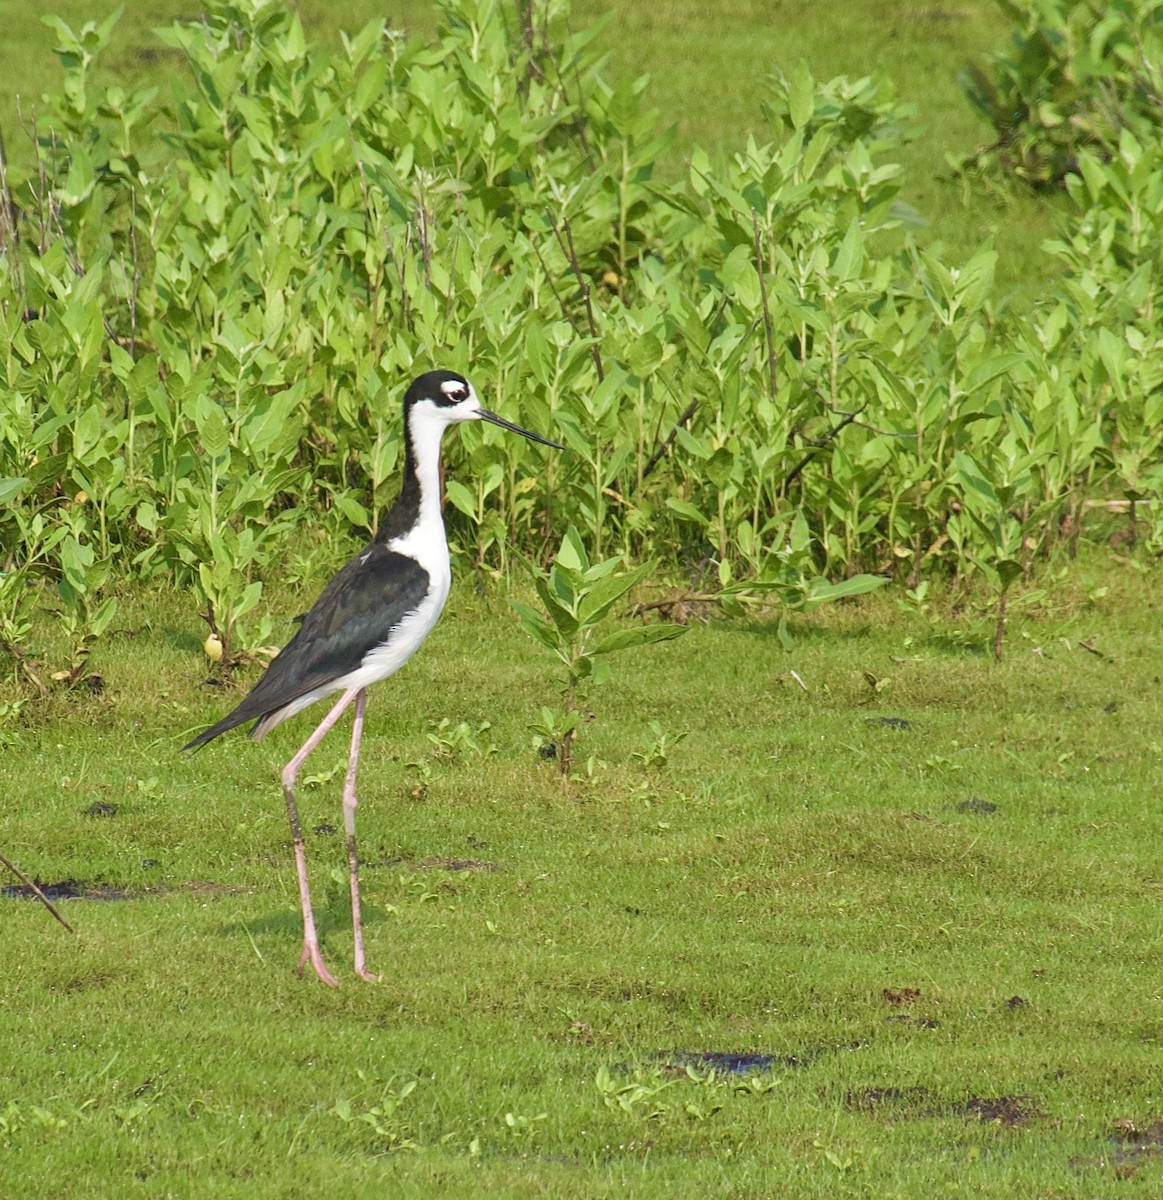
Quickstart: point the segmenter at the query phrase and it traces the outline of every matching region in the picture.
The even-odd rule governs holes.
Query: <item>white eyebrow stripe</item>
[[[465,385],[455,380],[450,380],[441,383],[440,388],[446,395],[453,396],[462,393],[467,396],[468,392]]]

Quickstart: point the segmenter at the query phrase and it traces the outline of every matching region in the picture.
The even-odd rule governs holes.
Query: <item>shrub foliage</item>
[[[732,155],[692,153],[685,179],[665,186],[654,175],[667,138],[641,101],[645,82],[609,87],[589,33],[571,34],[558,0],[534,0],[523,27],[495,0],[447,0],[437,40],[419,45],[374,22],[329,53],[309,44],[297,15],[270,0],[212,0],[203,19],[176,23],[159,34],[175,63],[171,96],[94,85],[92,68],[113,23],[74,29],[54,19],[64,80],[41,114],[35,171],[1,176],[0,312],[7,343],[0,364],[0,638],[15,670],[37,604],[60,607],[74,648],[71,679],[115,614],[110,580],[127,571],[189,585],[228,649],[263,641],[262,581],[292,525],[366,534],[392,498],[400,456],[399,397],[409,374],[441,364],[467,372],[494,408],[569,445],[557,456],[479,425],[449,440],[448,515],[457,552],[487,569],[506,570],[512,547],[541,561],[572,524],[593,558],[659,559],[671,575],[803,592],[805,581],[875,571],[917,582],[929,571],[985,578],[999,597],[1043,555],[1075,537],[1088,498],[1124,498],[1148,547],[1163,545],[1158,511],[1140,503],[1160,489],[1160,255],[1163,203],[1153,128],[1111,127],[1097,149],[1071,141],[1073,218],[1049,250],[1063,262],[1061,291],[1017,320],[995,299],[991,248],[956,266],[910,247],[894,157],[910,120],[883,79],[814,81],[805,69],[771,78],[759,133]],[[1113,28],[1093,46],[1124,63],[1132,46]]]

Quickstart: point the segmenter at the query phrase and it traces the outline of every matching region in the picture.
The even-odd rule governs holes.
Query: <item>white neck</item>
[[[419,527],[424,530],[436,529],[443,538],[443,526],[441,500],[440,467],[441,442],[446,423],[434,414],[419,405],[411,411],[408,432],[412,446],[416,473],[420,486],[421,494]]]

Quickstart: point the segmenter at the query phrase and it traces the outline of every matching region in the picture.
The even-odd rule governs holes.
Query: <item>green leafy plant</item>
[[[411,1126],[402,1112],[408,1098],[416,1088],[417,1082],[413,1078],[393,1088],[391,1081],[383,1087],[380,1101],[356,1114],[350,1101],[343,1099],[337,1101],[330,1112],[347,1125],[357,1121],[368,1128],[377,1152],[387,1154],[419,1151],[419,1145],[411,1134]]]
[[[670,1106],[660,1103],[657,1097],[677,1083],[677,1079],[664,1079],[658,1067],[650,1071],[635,1069],[626,1080],[618,1080],[603,1063],[598,1069],[595,1079],[595,1085],[606,1108],[643,1120],[655,1120],[666,1116],[670,1110]]]
[[[1095,0],[996,0],[1013,29],[1009,48],[990,57],[987,70],[972,63],[961,72],[962,88],[973,105],[994,129],[996,140],[973,157],[972,164],[979,168],[995,166],[1033,186],[1060,185],[1068,175],[1077,171],[1080,154],[1089,148],[1105,158],[1113,154],[1125,129],[1137,130],[1157,124],[1162,4],[1157,0],[1114,0],[1098,4]]]
[[[529,1144],[536,1138],[539,1127],[548,1120],[548,1114],[543,1112],[531,1117],[507,1112],[504,1116],[504,1125],[510,1140],[522,1144]]]
[[[92,646],[107,630],[116,612],[117,600],[114,596],[101,596],[101,592],[109,577],[110,565],[108,561],[99,561],[91,544],[72,533],[67,533],[60,543],[60,577],[58,581],[58,590],[62,603],[62,624],[71,645],[71,661],[67,671],[54,673],[54,677],[73,684],[84,674]]]
[[[490,740],[485,740],[484,736],[492,727],[490,722],[485,721],[474,726],[465,721],[455,722],[445,716],[425,735],[432,746],[432,754],[435,758],[456,760],[471,754],[487,758],[497,753],[497,745]]]
[[[631,759],[640,764],[646,772],[657,772],[666,768],[675,747],[687,737],[687,732],[667,733],[658,721],[652,719],[649,723],[649,733],[640,738],[640,749],[631,753]]]
[[[641,625],[599,634],[597,629],[619,601],[650,574],[654,564],[646,564],[630,570],[621,569],[617,560],[591,563],[577,529],[570,526],[547,573],[534,569],[534,583],[545,612],[518,601],[511,601],[523,629],[556,657],[565,670],[562,711],[549,723],[544,719],[535,732],[544,733],[550,728],[561,737],[559,764],[563,776],[569,778],[571,753],[586,692],[609,676],[608,656],[619,651],[673,639],[685,633],[684,626],[669,624]]]

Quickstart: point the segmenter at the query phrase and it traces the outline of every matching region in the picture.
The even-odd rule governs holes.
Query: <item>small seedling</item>
[[[490,757],[497,753],[497,747],[491,740],[484,744],[481,739],[491,728],[491,722],[485,721],[474,727],[463,721],[454,723],[447,717],[432,725],[432,730],[426,735],[433,748],[432,753],[433,758],[456,760],[468,754]]]
[[[595,1083],[606,1107],[640,1119],[649,1120],[661,1118],[670,1112],[669,1106],[657,1103],[656,1099],[662,1092],[678,1083],[677,1079],[663,1079],[658,1067],[647,1073],[636,1069],[628,1081],[619,1083],[611,1074],[608,1068],[603,1064],[598,1070]]]
[[[674,748],[687,737],[686,731],[673,734],[666,733],[658,721],[652,720],[649,724],[650,733],[642,736],[640,740],[640,749],[631,753],[631,758],[642,766],[648,772],[660,771],[666,768]]]
[[[547,1121],[549,1113],[543,1112],[531,1117],[517,1115],[511,1112],[505,1112],[504,1122],[511,1139],[518,1142],[525,1143],[532,1141],[535,1136],[540,1123]]]
[[[619,600],[653,571],[653,562],[628,570],[620,570],[616,559],[591,564],[577,529],[570,525],[548,574],[532,568],[537,591],[546,612],[513,600],[522,628],[552,653],[566,668],[562,712],[543,710],[541,723],[530,728],[546,741],[559,741],[561,775],[569,778],[571,746],[576,734],[584,692],[589,686],[599,684],[609,676],[608,656],[617,651],[676,638],[686,632],[685,626],[669,624],[639,625],[598,636],[597,629]]]
[[[347,1123],[358,1121],[367,1125],[376,1139],[377,1149],[383,1153],[416,1151],[420,1148],[408,1132],[408,1125],[401,1112],[404,1103],[417,1086],[417,1080],[409,1080],[396,1089],[392,1088],[392,1080],[385,1085],[379,1102],[357,1115],[353,1114],[351,1103],[344,1099],[338,1100],[331,1110],[332,1115]]]

